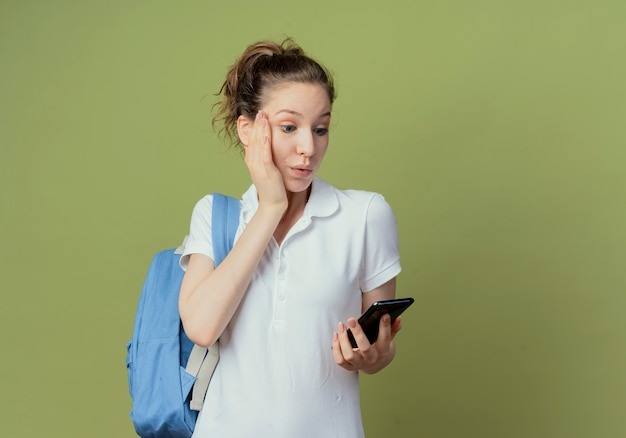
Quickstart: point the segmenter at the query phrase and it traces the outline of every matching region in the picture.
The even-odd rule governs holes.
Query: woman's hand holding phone
[[[358,320],[351,318],[347,320],[347,326],[340,321],[337,331],[334,335],[332,345],[333,355],[336,363],[346,369],[351,371],[358,370],[370,374],[381,370],[392,360],[395,354],[395,346],[393,339],[402,326],[400,314],[414,302],[412,298],[399,299],[375,302]]]
[[[390,314],[385,314],[379,321],[378,337],[374,343],[370,343],[365,333],[356,318],[348,318],[347,325],[342,322],[338,323],[338,329],[333,337],[332,348],[335,361],[338,365],[349,371],[360,371],[369,374],[376,373],[386,366],[395,355],[395,347],[393,339],[403,325],[399,316],[392,324]],[[348,328],[353,335],[357,348],[353,347],[348,334]]]

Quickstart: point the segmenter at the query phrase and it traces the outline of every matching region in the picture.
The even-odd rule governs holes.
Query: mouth
[[[304,167],[292,167],[291,169],[294,174],[301,177],[305,177],[310,175],[314,172],[312,168],[303,166]]]

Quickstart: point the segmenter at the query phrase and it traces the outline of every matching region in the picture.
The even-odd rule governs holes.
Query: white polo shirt
[[[339,190],[316,177],[303,215],[287,234],[280,247],[273,238],[265,251],[238,310],[220,338],[220,358],[194,432],[194,437],[228,438],[271,437],[351,438],[363,436],[359,399],[358,373],[346,371],[334,363],[331,347],[332,337],[338,322],[361,314],[361,294],[374,289],[397,275],[400,269],[396,220],[387,202],[377,193],[353,190]],[[208,195],[199,201],[193,212],[190,232],[180,264],[185,267],[190,254],[201,253],[213,258],[211,231],[212,196]],[[234,244],[258,208],[257,189],[252,185],[243,196],[240,221]]]

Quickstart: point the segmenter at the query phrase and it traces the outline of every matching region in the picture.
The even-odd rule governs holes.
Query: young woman
[[[186,269],[180,295],[180,313],[186,333],[197,344],[207,346],[220,340],[220,359],[196,425],[193,437],[316,437],[363,437],[359,399],[358,372],[376,373],[389,364],[395,355],[394,337],[402,325],[399,318],[391,325],[388,314],[381,319],[379,338],[371,345],[355,319],[375,301],[395,298],[395,278],[400,271],[396,221],[389,206],[380,194],[354,190],[339,190],[316,176],[328,147],[332,105],[336,94],[329,72],[290,40],[280,44],[265,41],[250,45],[231,68],[219,93],[222,97],[214,123],[223,123],[223,132],[232,143],[243,148],[252,183],[241,202],[240,222],[233,249],[218,268],[214,269],[211,233],[212,196],[202,198],[193,210],[190,235],[180,264]],[[359,348],[352,348],[346,329],[350,328]]]

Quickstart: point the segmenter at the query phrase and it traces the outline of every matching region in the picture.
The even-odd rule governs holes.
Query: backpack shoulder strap
[[[239,200],[219,193],[213,193],[212,222],[212,235],[214,255],[214,265],[218,266],[232,248],[236,231],[238,227],[240,206]],[[218,341],[206,349],[194,344],[186,370],[197,377],[193,387],[190,408],[198,411],[202,408],[207,389],[219,358],[219,345]]]
[[[217,193],[213,193],[212,216],[212,234],[214,257],[214,265],[218,266],[232,248],[235,234],[239,224],[239,220],[240,204],[238,199]]]

